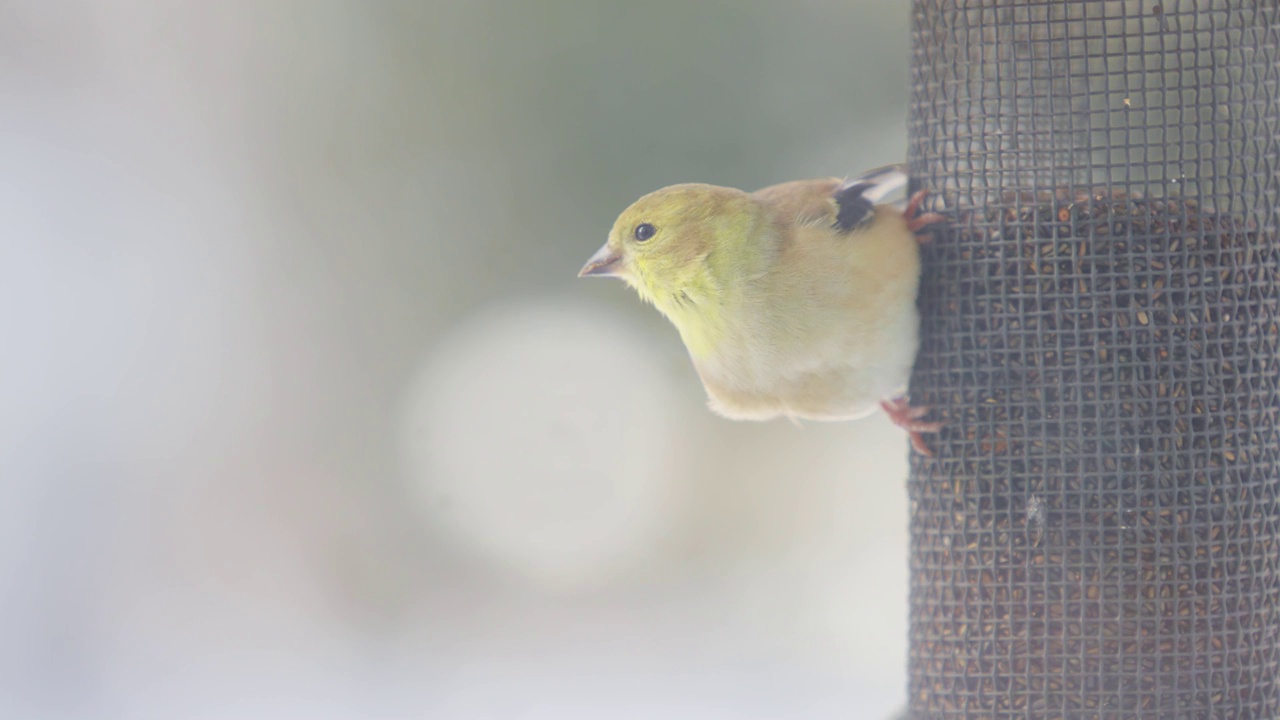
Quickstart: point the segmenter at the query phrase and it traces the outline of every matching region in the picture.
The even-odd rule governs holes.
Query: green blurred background
[[[174,4],[143,1],[0,2],[0,333],[0,676],[0,717],[81,718],[882,718],[902,701],[906,656],[905,439],[881,417],[844,425],[737,424],[713,416],[674,330],[621,284],[574,277],[629,201],[666,183],[697,181],[753,188],[798,177],[851,174],[904,155],[908,4],[895,2],[353,2],[282,0]]]

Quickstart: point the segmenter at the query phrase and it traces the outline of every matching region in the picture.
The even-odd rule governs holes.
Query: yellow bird
[[[930,238],[916,233],[942,216],[918,212],[925,191],[917,192],[903,208],[878,202],[907,183],[903,167],[889,165],[847,182],[834,178],[802,180],[767,187],[752,193],[706,184],[676,184],[641,197],[618,217],[604,246],[592,256],[578,275],[620,277],[668,318],[678,330],[708,394],[712,410],[731,419],[765,420],[777,417],[829,421],[858,419],[881,407],[895,424],[907,430],[917,451],[931,454],[920,434],[939,431],[943,423],[922,421],[929,408],[910,406],[905,395],[917,348],[919,319],[915,303],[920,272],[918,244]]]

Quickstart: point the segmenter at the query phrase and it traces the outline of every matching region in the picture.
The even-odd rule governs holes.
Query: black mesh
[[[913,402],[934,405],[950,425],[931,442],[937,457],[912,459],[910,713],[921,718],[1280,718],[1280,571],[1279,508],[1280,280],[1276,235],[1280,196],[1280,11],[1274,1],[914,0],[910,161],[915,180],[955,223],[924,254],[922,346],[912,384]]]

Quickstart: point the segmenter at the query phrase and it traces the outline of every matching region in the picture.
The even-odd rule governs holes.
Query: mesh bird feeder
[[[914,182],[931,190],[932,205],[953,223],[926,252],[921,294],[922,344],[912,384],[913,402],[934,405],[949,424],[932,442],[935,458],[913,455],[911,470],[910,718],[1280,718],[1280,440],[1277,413],[1280,394],[1280,6],[1270,0],[914,0],[910,160]]]

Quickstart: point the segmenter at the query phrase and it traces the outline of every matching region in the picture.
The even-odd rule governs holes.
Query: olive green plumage
[[[795,419],[842,420],[866,416],[881,403],[905,392],[917,345],[918,318],[915,301],[920,270],[918,241],[913,231],[920,226],[896,206],[872,202],[906,181],[898,168],[883,168],[850,183],[833,178],[795,181],[750,192],[704,184],[681,184],[660,189],[637,200],[618,217],[606,242],[580,274],[620,277],[668,318],[680,333],[716,412],[731,418],[761,420],[782,416]]]

